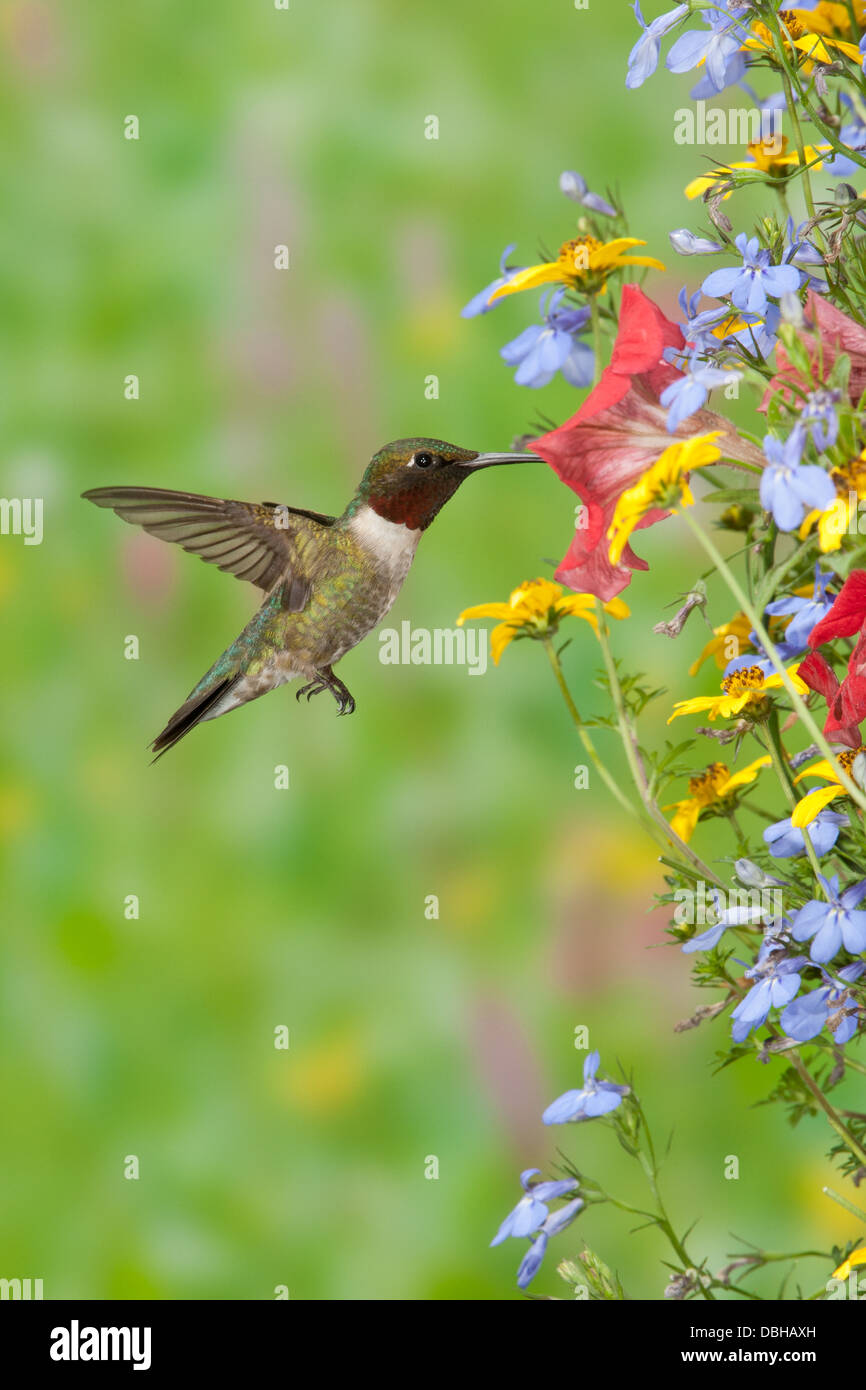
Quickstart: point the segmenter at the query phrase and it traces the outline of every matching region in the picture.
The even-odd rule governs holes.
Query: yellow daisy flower
[[[611,564],[617,564],[630,537],[643,517],[652,510],[673,510],[675,501],[681,506],[693,505],[694,499],[685,476],[691,469],[715,463],[721,456],[721,451],[713,444],[721,435],[720,430],[672,444],[666,448],[658,460],[641,476],[636,484],[622,493],[617,502],[612,521],[607,533],[610,544]]]
[[[709,765],[703,774],[690,779],[688,785],[690,796],[675,803],[676,813],[671,821],[671,828],[686,842],[690,839],[704,810],[733,796],[742,787],[753,782],[762,768],[772,763],[769,755],[764,755],[737,772],[732,774],[725,764],[718,762]]]
[[[866,449],[857,458],[846,465],[832,470],[830,475],[836,486],[837,498],[826,511],[812,510],[804,519],[799,530],[800,540],[805,539],[817,522],[820,548],[824,554],[840,549],[843,536],[848,532],[851,521],[858,516],[858,503],[866,497]]]
[[[697,697],[677,702],[668,723],[683,715],[707,712],[711,721],[717,717],[730,718],[738,714],[751,703],[760,703],[768,692],[782,688],[782,678],[777,672],[768,676],[758,665],[751,665],[725,677],[721,683],[722,695]],[[807,694],[808,688],[797,674],[797,667],[787,670],[799,694]]]
[[[509,294],[551,283],[561,283],[571,288],[595,293],[604,290],[607,278],[617,269],[635,265],[664,270],[665,266],[657,260],[648,256],[623,254],[633,247],[646,245],[645,241],[632,238],[620,238],[604,243],[591,236],[585,235],[568,241],[561,246],[556,260],[529,267],[516,273],[490,296],[489,303]]]
[[[861,1246],[853,1251],[839,1267],[833,1271],[833,1278],[845,1281],[848,1278],[854,1267],[866,1264],[866,1246]]]
[[[464,610],[456,620],[459,627],[468,619],[497,618],[500,624],[491,632],[491,647],[494,663],[498,664],[505,647],[519,635],[539,639],[555,633],[563,617],[574,616],[584,619],[597,633],[598,625],[595,610],[596,596],[586,593],[570,593],[564,597],[561,586],[544,578],[524,582],[512,592],[508,601],[483,604]],[[622,600],[615,598],[603,605],[605,613],[614,618],[623,619],[630,616],[630,610]]]
[[[780,10],[777,15],[783,27],[783,44],[789,52],[793,49],[804,55],[804,70],[808,75],[814,62],[830,65],[840,53],[862,67],[863,57],[858,46],[839,35],[851,35],[850,19],[845,5],[825,1],[813,10],[795,8]],[[769,29],[759,20],[751,25],[754,36],[743,44],[744,50],[757,49],[764,52],[774,47],[773,37]]]
[[[703,664],[712,655],[719,669],[723,670],[733,658],[743,654],[753,646],[750,639],[751,622],[744,613],[738,612],[729,622],[713,628],[713,637],[707,642],[700,655],[689,668],[689,673],[692,677],[697,674]]]
[[[795,151],[788,153],[788,137],[783,137],[778,150],[766,142],[751,143],[747,147],[751,159],[743,161],[736,161],[725,167],[719,167],[691,181],[684,190],[689,199],[700,197],[719,182],[729,178],[732,170],[758,170],[776,177],[784,176],[791,167],[799,165],[799,153]],[[818,146],[804,146],[805,162],[816,170],[821,168],[823,162],[817,157],[833,148],[828,144]],[[724,193],[724,200],[731,196],[732,189]]]
[[[818,776],[825,780],[826,785],[813,789],[798,803],[791,817],[792,825],[797,828],[808,826],[833,799],[848,794],[840,779],[839,770],[840,766],[851,778],[853,764],[858,754],[866,752],[866,747],[862,746],[857,749],[850,749],[837,753],[834,760],[839,766],[835,766],[825,759],[821,760],[799,773],[795,779],[796,783],[808,776]]]

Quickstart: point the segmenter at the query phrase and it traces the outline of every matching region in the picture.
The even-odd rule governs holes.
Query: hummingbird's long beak
[[[541,462],[540,456],[527,452],[512,452],[508,453],[486,453],[478,454],[474,459],[466,460],[457,460],[460,466],[473,470],[504,464],[513,464],[536,461]]]

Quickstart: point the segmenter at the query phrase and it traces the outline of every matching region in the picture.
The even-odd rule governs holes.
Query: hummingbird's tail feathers
[[[173,747],[201,721],[214,716],[216,706],[226,697],[241,678],[241,673],[237,673],[222,680],[204,692],[199,691],[193,694],[172,716],[165,727],[151,744],[151,748],[157,755],[154,762],[166,752]]]
[[[327,515],[267,502],[256,504],[158,488],[121,486],[91,489],[81,495],[99,507],[113,509],[122,520],[137,525],[162,540],[180,545],[183,549],[269,592],[286,573],[302,579],[299,543],[305,531],[318,532],[333,525],[335,519]]]

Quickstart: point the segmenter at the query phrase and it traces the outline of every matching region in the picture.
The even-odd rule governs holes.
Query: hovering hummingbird
[[[159,757],[194,728],[299,677],[306,679],[295,698],[330,691],[341,715],[355,710],[355,701],[332,667],[389,612],[407,574],[422,533],[471,472],[490,466],[540,460],[530,453],[478,453],[436,439],[412,438],[388,443],[374,455],[351,502],[339,517],[273,503],[251,503],[147,487],[94,488],[81,495],[96,505],[115,510],[120,517],[259,587],[267,595],[257,613],[191,692],[150,746]]]

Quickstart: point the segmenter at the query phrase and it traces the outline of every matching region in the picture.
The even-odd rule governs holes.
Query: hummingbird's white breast
[[[381,516],[370,505],[364,505],[350,520],[349,529],[357,543],[365,548],[387,571],[391,580],[392,602],[404,580],[414,557],[421,534],[421,529],[412,529],[401,523],[395,523]]]

